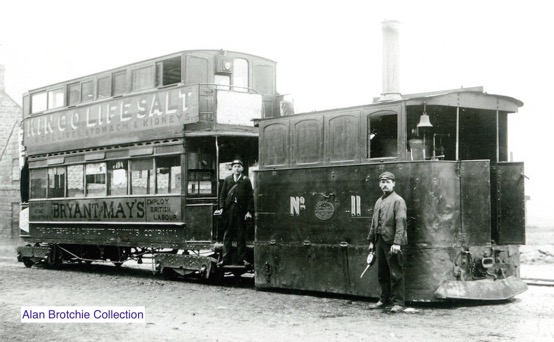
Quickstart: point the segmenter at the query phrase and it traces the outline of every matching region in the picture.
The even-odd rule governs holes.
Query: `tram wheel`
[[[62,252],[55,246],[54,246],[46,258],[46,264],[48,268],[56,269],[60,269],[63,261],[62,260]]]
[[[169,267],[165,267],[162,272],[162,275],[164,279],[169,280],[175,280],[178,278],[178,274],[172,269]]]
[[[29,258],[24,258],[22,260],[24,265],[26,266],[24,267],[30,268],[35,263]]]

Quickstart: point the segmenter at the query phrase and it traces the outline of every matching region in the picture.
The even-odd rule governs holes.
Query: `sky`
[[[554,206],[550,198],[554,192],[553,172],[548,140],[554,125],[554,107],[548,102],[554,87],[554,26],[548,1],[474,1],[432,1],[428,0],[366,1],[343,0],[339,1],[263,1],[111,0],[48,0],[8,0],[2,2],[0,17],[0,64],[4,64],[6,92],[19,104],[25,91],[139,61],[189,49],[221,49],[251,53],[278,61],[277,88],[280,93],[293,95],[296,112],[300,112],[367,104],[381,94],[381,23],[385,20],[398,20],[400,24],[400,92],[405,94],[483,85],[486,92],[514,97],[524,102],[524,106],[510,118],[509,147],[515,161],[525,161],[527,205],[527,220],[530,225],[554,225]]]

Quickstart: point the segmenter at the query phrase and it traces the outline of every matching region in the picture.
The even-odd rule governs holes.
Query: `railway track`
[[[536,286],[542,286],[553,287],[554,285],[554,279],[548,279],[528,278],[522,278],[522,279],[527,285]]]

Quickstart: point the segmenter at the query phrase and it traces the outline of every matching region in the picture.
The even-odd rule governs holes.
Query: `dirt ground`
[[[528,291],[511,300],[487,305],[468,303],[433,305],[412,305],[410,312],[395,314],[366,310],[369,301],[261,291],[254,290],[252,277],[226,277],[223,285],[209,285],[191,281],[167,281],[153,275],[146,265],[139,266],[130,262],[119,269],[108,263],[85,265],[67,265],[61,270],[50,270],[39,267],[27,268],[16,261],[14,246],[1,246],[0,251],[0,341],[62,341],[145,340],[168,341],[182,340],[203,341],[382,341],[426,340],[430,341],[554,341],[554,287],[530,286]],[[21,306],[144,306],[146,310],[146,324],[38,323],[20,323]],[[527,246],[522,247],[522,275],[554,279],[554,262],[551,258],[554,244],[554,229],[530,227],[527,233]]]

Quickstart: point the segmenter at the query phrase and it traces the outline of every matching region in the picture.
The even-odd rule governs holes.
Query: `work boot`
[[[405,309],[405,307],[400,305],[394,305],[391,309],[391,311],[389,312],[394,313],[403,312]]]
[[[386,304],[380,300],[376,303],[371,304],[367,307],[371,310],[377,309],[381,309],[385,308]]]

